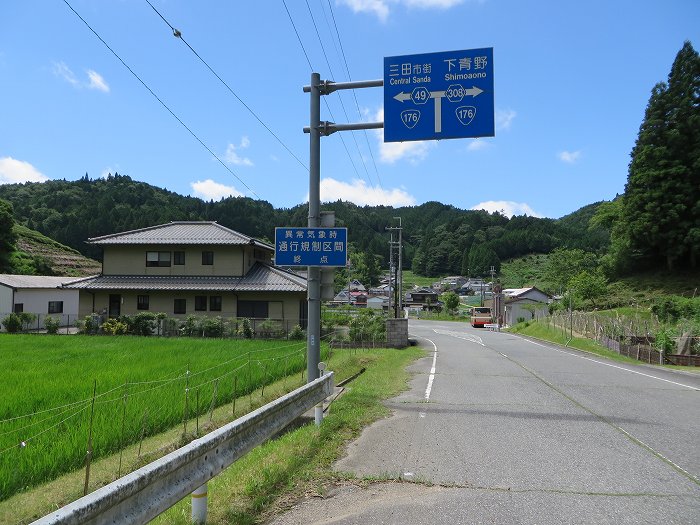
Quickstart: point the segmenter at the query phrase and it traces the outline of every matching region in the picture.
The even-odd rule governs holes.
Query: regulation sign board
[[[275,232],[275,264],[279,266],[344,267],[347,263],[347,228],[321,228],[299,227],[276,227]]]
[[[494,105],[493,47],[478,49],[389,57],[384,58],[384,142],[390,142],[495,136]]]

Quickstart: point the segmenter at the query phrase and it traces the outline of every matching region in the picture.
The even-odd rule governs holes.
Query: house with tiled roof
[[[183,319],[192,314],[236,318],[271,319],[304,326],[307,318],[306,295],[306,282],[302,277],[273,265],[274,246],[209,221],[183,221],[170,223],[88,239],[89,243],[103,248],[102,274],[67,284],[66,288],[80,290],[79,309],[81,317],[95,312],[112,318],[146,311],[166,313],[170,317]]]

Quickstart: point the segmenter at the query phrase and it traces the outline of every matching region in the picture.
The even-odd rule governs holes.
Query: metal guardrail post
[[[191,514],[192,522],[199,525],[206,523],[207,511],[207,494],[208,484],[206,483],[194,490],[191,495]]]

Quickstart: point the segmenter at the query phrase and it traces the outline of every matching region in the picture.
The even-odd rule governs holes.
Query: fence
[[[289,339],[295,337],[295,328],[301,323],[297,320],[250,318],[245,325],[244,318],[232,318],[226,319],[219,317],[195,316],[189,316],[184,319],[169,317],[151,320],[150,333],[139,333],[139,335],[148,335],[170,337],[176,337],[182,335],[208,337],[251,338],[272,339]],[[25,313],[19,333],[45,333],[47,329],[46,322],[47,318],[57,321],[59,334],[78,333],[78,327],[85,328],[84,321],[88,318],[89,326],[86,331],[94,335],[103,334],[102,327],[108,319],[108,315],[93,314],[82,318],[77,315],[61,314],[45,314]],[[0,322],[6,319],[11,313],[0,313]],[[136,316],[123,316],[120,320],[129,317],[135,320]],[[0,325],[0,331],[7,331],[4,327]],[[300,322],[305,326],[305,319]]]
[[[679,355],[661,351],[655,348],[656,335],[664,327],[655,319],[633,319],[618,317],[611,317],[588,312],[575,312],[556,312],[549,316],[541,319],[551,327],[562,332],[566,336],[580,336],[592,339],[611,350],[621,355],[652,364],[676,364],[690,366],[700,366],[700,355]],[[690,347],[700,351],[700,337],[691,339]]]
[[[34,522],[34,525],[55,525],[117,523],[125,525],[136,525],[145,524],[191,493],[205,485],[213,477],[257,445],[267,440],[309,409],[333,393],[333,372],[314,381],[166,456]],[[205,490],[197,492],[199,496],[207,494]],[[196,509],[193,504],[193,518]]]
[[[46,332],[46,319],[49,318],[57,322],[58,326],[58,333],[68,333],[75,332],[75,326],[79,319],[77,315],[58,313],[60,314],[29,314],[24,318],[26,319],[22,324],[20,331],[24,333]],[[11,313],[0,313],[0,322],[6,319]],[[0,326],[0,331],[6,331],[4,326]]]

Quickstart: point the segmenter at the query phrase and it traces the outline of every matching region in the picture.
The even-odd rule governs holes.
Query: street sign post
[[[389,57],[384,58],[384,142],[390,142],[495,136],[494,104],[493,48],[478,49]]]
[[[339,267],[347,266],[347,228],[294,227],[276,227],[275,232],[275,265],[280,266]]]

